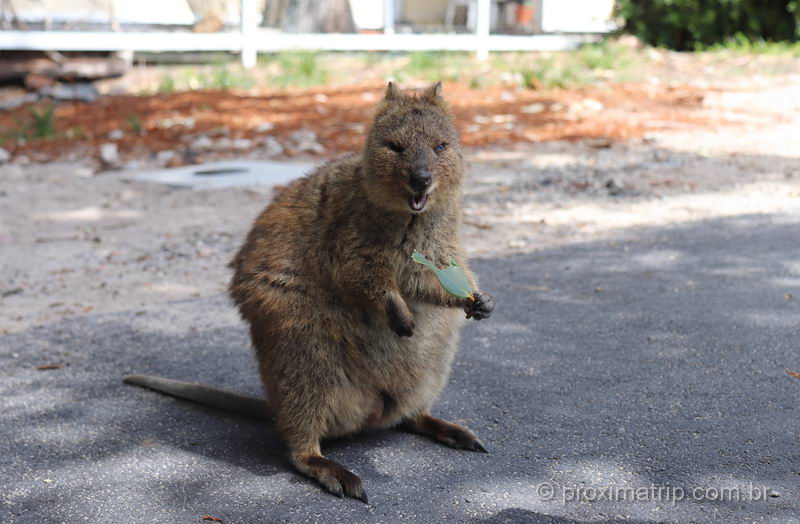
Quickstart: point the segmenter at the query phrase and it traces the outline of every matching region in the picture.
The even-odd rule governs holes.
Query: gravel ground
[[[473,257],[500,256],[600,238],[630,227],[671,224],[750,213],[796,213],[800,208],[800,77],[788,77],[759,80],[705,97],[708,112],[736,116],[739,123],[712,130],[663,132],[630,142],[586,141],[518,145],[512,150],[471,150],[466,189],[465,245]],[[147,308],[175,300],[220,295],[224,290],[229,276],[226,265],[255,216],[270,199],[270,189],[260,188],[196,191],[130,182],[119,171],[96,175],[94,162],[0,165],[0,211],[3,217],[0,232],[0,270],[6,279],[0,284],[0,305],[7,313],[0,318],[0,333],[12,333],[56,320],[95,313]]]

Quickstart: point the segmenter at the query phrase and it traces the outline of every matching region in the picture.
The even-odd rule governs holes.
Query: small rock
[[[507,101],[505,102],[513,101],[515,97],[514,97],[513,93],[512,93],[508,91],[504,91],[500,93],[499,97],[501,101]]]
[[[284,148],[278,140],[271,136],[269,136],[264,139],[263,149],[263,153],[267,156],[271,157],[278,156],[284,153]]]
[[[545,111],[547,107],[544,103],[534,103],[522,107],[521,110],[524,113],[529,114],[533,114],[540,113]]]
[[[265,133],[270,131],[274,128],[274,124],[270,122],[264,122],[255,127],[255,132],[258,133]]]
[[[328,97],[324,94],[317,94],[313,96],[315,101],[320,103],[324,103],[328,101]]]
[[[600,111],[604,109],[604,105],[600,102],[596,100],[592,99],[586,98],[579,103],[579,107],[586,110],[591,111]]]
[[[366,130],[366,126],[364,124],[360,123],[352,123],[348,124],[345,124],[345,128],[346,128],[353,131],[354,132],[359,134],[363,134]]]
[[[165,119],[157,122],[156,126],[166,129],[177,126],[185,127],[190,129],[195,126],[195,119],[191,117],[187,117],[177,116],[179,117]]]
[[[124,136],[124,132],[120,129],[112,129],[108,134],[108,138],[111,140],[121,140]]]
[[[38,93],[26,93],[24,95],[6,100],[0,102],[0,111],[5,111],[14,109],[28,103],[32,103],[38,101],[40,97]]]
[[[238,149],[240,150],[249,149],[253,146],[253,142],[251,140],[242,138],[243,139],[233,139],[225,137],[218,140],[212,144],[211,148],[218,150],[223,150]]]
[[[105,143],[100,146],[99,153],[101,161],[105,164],[111,166],[115,166],[120,164],[120,158],[118,150],[117,145],[113,143]]]
[[[496,114],[491,117],[491,122],[497,124],[510,123],[516,121],[516,115],[510,114]]]
[[[157,153],[156,157],[159,163],[163,164],[167,164],[174,160],[177,156],[177,152],[170,150],[162,150]]]
[[[309,152],[319,154],[325,153],[325,149],[317,140],[317,135],[313,131],[306,129],[301,129],[290,134],[288,138],[293,149],[299,152]]]
[[[769,492],[769,496],[773,498],[777,498],[781,496],[781,493],[779,492],[770,490]]]
[[[622,193],[624,189],[624,185],[621,181],[612,178],[606,182],[605,186],[608,190],[609,195],[613,195],[614,196],[618,195]]]
[[[521,83],[522,77],[521,73],[503,72],[500,76],[501,82],[505,84],[517,84]]]
[[[667,152],[660,150],[656,150],[653,154],[653,159],[658,162],[664,162],[668,161],[670,156]]]
[[[213,143],[211,139],[206,135],[200,135],[193,140],[190,145],[191,149],[202,150],[209,149],[213,147]]]
[[[0,164],[8,163],[11,159],[11,154],[6,149],[0,148]]]
[[[602,137],[597,138],[591,138],[586,140],[585,143],[590,147],[597,149],[604,149],[612,147],[612,141],[608,138]]]
[[[249,149],[253,147],[253,141],[245,138],[241,138],[239,139],[235,139],[231,141],[231,145],[234,149],[238,149],[242,150]]]
[[[57,100],[76,100],[86,102],[95,102],[99,97],[99,93],[97,89],[93,84],[84,82],[85,83],[65,84],[48,87],[44,87],[39,90],[41,94]]]

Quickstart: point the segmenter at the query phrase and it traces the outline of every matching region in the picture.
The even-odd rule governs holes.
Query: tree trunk
[[[283,32],[294,33],[329,33],[333,32],[348,33],[355,32],[355,26],[348,0],[267,0],[264,9],[264,26],[280,28]]]

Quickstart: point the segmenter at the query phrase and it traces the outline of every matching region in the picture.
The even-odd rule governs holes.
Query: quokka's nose
[[[432,182],[432,176],[430,172],[426,170],[421,170],[412,174],[409,181],[409,184],[412,190],[416,192],[422,192],[428,189]]]

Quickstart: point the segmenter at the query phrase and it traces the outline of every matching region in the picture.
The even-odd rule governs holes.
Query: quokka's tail
[[[268,404],[264,399],[245,395],[207,385],[171,379],[155,376],[136,374],[124,376],[123,383],[144,387],[168,395],[219,409],[242,416],[263,420],[272,420]]]

